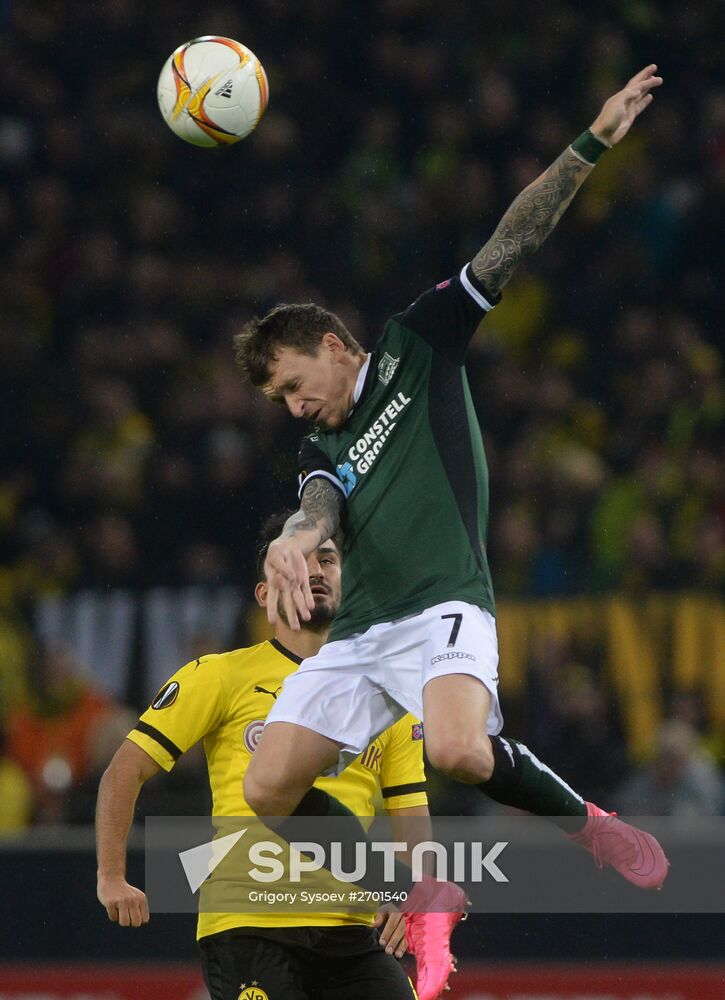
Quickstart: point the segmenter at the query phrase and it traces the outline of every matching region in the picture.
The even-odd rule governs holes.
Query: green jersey
[[[317,429],[303,440],[300,452],[300,496],[311,479],[324,475],[345,494],[342,601],[329,638],[334,641],[362,632],[376,623],[393,621],[454,599],[480,606],[494,614],[494,599],[485,546],[488,516],[488,474],[481,435],[464,368],[465,350],[484,313],[495,303],[466,265],[461,274],[424,293],[410,307],[390,319],[359,377],[353,410],[339,429]]]

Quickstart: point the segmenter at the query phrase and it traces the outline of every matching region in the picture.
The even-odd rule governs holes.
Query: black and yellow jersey
[[[244,798],[243,781],[251,756],[259,740],[265,720],[286,678],[302,661],[275,640],[231,652],[204,656],[184,666],[163,686],[128,737],[164,769],[170,772],[179,756],[203,738],[212,793],[214,816],[239,816],[254,815]],[[315,785],[331,793],[357,816],[373,816],[379,794],[387,810],[427,805],[423,756],[422,727],[410,714],[382,733],[339,777],[318,779]],[[256,914],[199,913],[198,937],[241,926],[329,926],[370,921],[366,914],[324,913],[277,913]]]

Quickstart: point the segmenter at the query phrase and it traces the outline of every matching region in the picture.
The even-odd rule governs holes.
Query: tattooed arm
[[[558,222],[576,192],[594,167],[583,162],[569,148],[536,180],[517,197],[504,215],[491,238],[472,260],[472,270],[492,297],[497,297],[519,263],[538,249]]]
[[[519,262],[535,252],[554,228],[593,167],[575,154],[570,147],[543,173],[517,197],[504,215],[491,238],[472,261],[472,270],[492,297],[496,297],[508,281]],[[615,145],[624,137],[635,119],[652,100],[651,90],[662,83],[662,78],[655,76],[656,65],[652,64],[633,77],[624,89],[607,100],[591,128],[592,133],[606,145]]]
[[[278,602],[281,600],[289,626],[295,630],[300,629],[299,619],[309,620],[314,601],[309,584],[307,557],[339,530],[344,499],[342,492],[326,478],[317,477],[310,480],[304,489],[299,510],[287,520],[280,536],[270,544],[265,562],[265,575],[268,586],[267,609],[269,621],[274,625],[277,620]]]
[[[341,515],[344,500],[340,489],[335,486],[326,478],[319,477],[311,479],[305,487],[302,495],[300,510],[290,517],[284,525],[281,537],[294,537],[304,532],[317,530],[319,534],[312,543],[308,554],[336,533],[340,527]]]

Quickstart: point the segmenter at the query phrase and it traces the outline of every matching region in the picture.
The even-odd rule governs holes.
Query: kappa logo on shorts
[[[256,981],[253,981],[249,987],[246,983],[242,983],[240,986],[241,991],[237,1000],[269,1000],[268,994],[262,989],[258,985]]]
[[[176,700],[180,690],[179,682],[173,681],[162,687],[154,699],[151,706],[155,710],[159,710],[170,707]]]
[[[423,723],[417,723],[412,725],[412,735],[411,737],[413,741],[418,741],[424,739],[424,728]]]
[[[450,651],[433,657],[430,664],[433,665],[444,660],[465,659],[475,661],[476,657],[472,654],[459,651]]]
[[[254,752],[260,740],[265,724],[263,718],[250,722],[246,727],[243,734],[243,739],[244,745],[250,754]]]

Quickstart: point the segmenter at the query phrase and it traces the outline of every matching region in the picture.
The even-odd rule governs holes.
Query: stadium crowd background
[[[265,515],[293,503],[298,426],[237,379],[230,337],[245,319],[279,301],[318,301],[337,312],[365,345],[371,345],[387,316],[457,269],[485,242],[506,206],[593,118],[603,100],[650,60],[659,64],[666,86],[622,146],[605,157],[548,244],[515,278],[473,342],[468,369],[486,440],[492,485],[490,556],[498,595],[537,598],[583,593],[721,590],[725,579],[725,470],[721,433],[725,393],[721,350],[725,203],[725,86],[719,78],[724,20],[720,3],[626,2],[608,4],[461,2],[445,8],[424,0],[278,2],[140,5],[128,0],[28,5],[0,3],[0,238],[4,250],[0,282],[0,639],[6,752],[0,784],[16,807],[17,824],[90,817],[96,771],[130,717],[89,688],[69,650],[37,648],[28,632],[29,611],[40,596],[90,588],[253,582],[254,542]],[[635,772],[614,710],[570,647],[551,641],[532,662],[523,737],[592,796],[618,789],[631,811],[722,811],[722,777],[700,742],[709,726],[695,698],[672,705],[651,764]],[[184,39],[208,32],[238,37],[256,51],[268,71],[272,101],[257,133],[232,150],[199,151],[176,140],[160,119],[153,94],[162,60]],[[79,749],[74,796],[60,774],[39,780],[23,756],[44,718],[61,717],[82,702],[85,730],[103,718],[101,747]],[[175,812],[198,805],[204,774],[194,759],[175,779]],[[443,788],[438,804],[460,809]],[[165,807],[160,787],[152,808]]]

